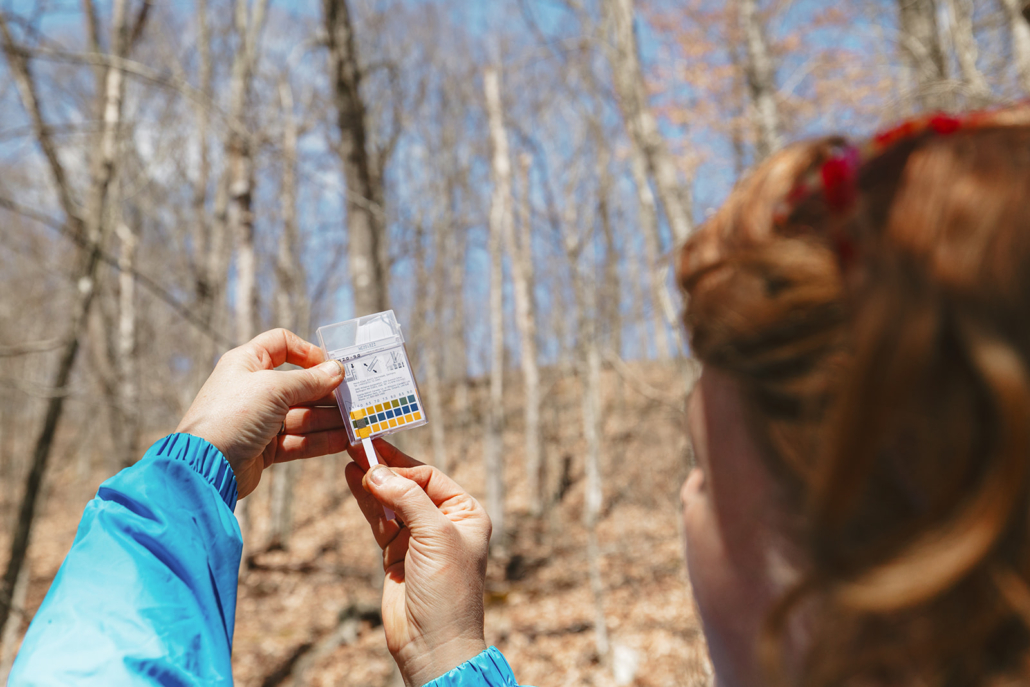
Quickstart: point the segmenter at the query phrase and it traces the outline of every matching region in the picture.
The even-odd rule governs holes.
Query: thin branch
[[[215,102],[201,91],[184,80],[162,74],[139,62],[109,54],[87,53],[80,53],[41,47],[30,50],[22,50],[24,57],[31,59],[73,64],[98,65],[117,68],[125,73],[158,86],[176,91],[192,102],[208,109],[218,115],[235,134],[252,139],[252,135],[243,122],[233,117],[219,108]]]
[[[192,312],[189,306],[182,303],[167,290],[149,277],[134,268],[128,271],[140,286],[165,303],[177,314],[213,341],[231,347],[236,345],[235,341],[210,327]],[[0,207],[35,221],[59,233],[82,247],[89,247],[93,245],[84,237],[71,231],[65,224],[56,219],[4,197],[0,197]],[[117,257],[100,250],[100,260],[119,272],[124,271]]]
[[[615,371],[634,391],[648,399],[668,407],[678,412],[683,410],[683,396],[676,394],[669,394],[656,389],[642,381],[633,372],[625,361],[613,351],[607,350],[603,356],[609,361]]]
[[[29,115],[37,140],[47,159],[62,209],[72,225],[72,231],[81,235],[83,228],[83,220],[77,203],[73,200],[70,184],[51,137],[49,128],[44,121],[35,84],[32,78],[25,50],[15,43],[4,14],[0,11],[0,35],[3,51],[6,56],[17,85],[23,106]]]
[[[65,340],[61,338],[54,338],[45,340],[30,342],[5,346],[0,344],[0,358],[20,356],[35,353],[45,352],[56,349],[65,343]]]

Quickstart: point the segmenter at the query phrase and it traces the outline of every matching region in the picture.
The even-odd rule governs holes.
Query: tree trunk
[[[347,0],[323,0],[329,55],[329,73],[340,136],[336,150],[343,166],[347,195],[346,205],[349,257],[355,317],[379,312],[389,308],[388,288],[389,268],[386,262],[386,225],[381,174],[369,152],[366,128],[366,107],[360,90],[361,68]]]
[[[486,108],[489,121],[492,155],[491,175],[492,189],[489,218],[490,285],[489,290],[489,310],[491,338],[491,367],[489,404],[487,416],[484,457],[486,478],[487,510],[494,525],[490,545],[492,554],[503,557],[506,551],[503,433],[504,424],[503,387],[504,361],[503,302],[503,237],[513,233],[513,219],[510,154],[502,107],[499,69],[489,66],[483,73]]]
[[[920,110],[927,111],[946,109],[952,105],[951,89],[948,83],[946,58],[941,45],[936,10],[936,0],[898,0],[900,40],[902,54],[912,76],[915,101]]]
[[[680,245],[693,231],[692,213],[690,196],[679,184],[674,164],[649,106],[645,82],[640,63],[636,36],[634,30],[634,0],[602,0],[602,10],[605,15],[605,22],[612,32],[614,40],[604,40],[620,109],[628,131],[631,144],[646,161],[648,172],[653,179],[675,243]]]
[[[114,66],[108,68],[105,81],[105,103],[101,134],[95,154],[96,165],[88,200],[85,228],[87,243],[73,277],[77,292],[64,345],[51,381],[52,396],[48,401],[44,420],[35,445],[12,538],[9,559],[0,587],[0,628],[5,626],[9,613],[11,596],[27,554],[37,501],[63,407],[65,395],[94,298],[100,254],[106,241],[109,224],[104,222],[110,184],[116,168],[117,137],[120,126],[125,84],[122,71]],[[38,107],[37,91],[20,48],[15,46],[5,19],[0,13],[0,32],[9,64],[18,84],[23,105],[30,113],[39,142],[44,151],[54,151],[51,167],[54,178],[59,184],[65,178]],[[111,52],[117,57],[125,57],[127,43],[126,0],[114,0],[112,11]],[[70,202],[71,192],[65,185],[59,192],[65,211],[74,210]],[[72,214],[66,218],[75,226],[77,215]]]
[[[431,338],[427,345],[426,358],[426,398],[428,402],[428,411],[432,413],[430,428],[432,455],[432,465],[446,473],[449,467],[448,463],[446,439],[446,414],[443,410],[442,376],[443,336]],[[444,292],[443,284],[434,279],[434,310],[439,324],[442,311],[440,304],[441,299],[435,294]],[[434,231],[439,232],[443,231],[443,227],[437,226]],[[435,260],[441,262],[441,256],[437,252]]]
[[[991,91],[977,64],[979,53],[973,26],[973,14],[974,8],[972,0],[944,0],[949,17],[951,40],[962,77],[966,97],[974,107],[982,107],[991,101]]]
[[[1012,46],[1017,71],[1022,86],[1025,92],[1030,93],[1030,25],[1030,21],[1024,15],[1020,0],[999,0],[1008,18],[1010,27]]]
[[[8,685],[8,679],[16,655],[15,646],[20,637],[26,598],[31,574],[30,564],[26,561],[19,574],[12,595],[12,608],[14,612],[9,614],[5,625],[0,628],[0,684]]]
[[[254,240],[253,191],[253,145],[250,136],[234,127],[229,130],[226,152],[228,179],[228,201],[226,228],[227,235],[236,241],[236,340],[244,344],[256,335],[258,327],[257,319],[256,254]],[[235,0],[234,29],[239,42],[233,61],[231,73],[229,115],[231,120],[237,122],[245,120],[250,101],[252,82],[258,55],[258,44],[264,23],[268,0],[258,0],[251,11],[246,0]],[[247,533],[251,526],[250,512],[252,500],[243,499],[237,504],[236,513],[243,534],[244,550],[241,559],[241,570],[245,571],[249,565],[247,549]]]
[[[638,219],[642,232],[646,265],[645,274],[649,287],[652,303],[650,314],[654,333],[651,339],[654,343],[658,360],[668,360],[671,354],[670,344],[678,330],[667,320],[663,306],[665,295],[661,292],[667,287],[660,275],[659,265],[661,250],[661,239],[659,231],[657,209],[646,171],[646,161],[641,151],[634,146],[630,148],[630,163],[638,198]]]
[[[760,162],[782,147],[784,141],[780,114],[776,100],[777,90],[775,80],[776,70],[768,48],[765,32],[757,7],[757,0],[738,0],[738,10],[742,33],[745,37],[746,53],[745,71],[752,101],[754,122],[758,134],[756,142],[756,162]]]
[[[519,334],[524,390],[525,454],[530,513],[536,519],[542,514],[542,502],[540,486],[541,452],[540,423],[540,377],[536,339],[536,310],[533,290],[534,280],[532,246],[532,222],[530,208],[529,181],[530,158],[527,154],[520,157],[522,198],[519,227],[520,233],[516,235],[513,221],[504,224],[505,242],[510,258],[512,278],[514,287],[516,326]],[[493,116],[500,117],[501,113],[499,109]]]
[[[119,302],[117,335],[118,399],[123,426],[120,467],[131,466],[139,457],[140,422],[139,373],[137,342],[137,320],[135,282],[134,274],[139,238],[126,222],[119,220],[115,228],[120,244],[119,263]]]
[[[228,202],[227,177],[219,180],[213,218],[208,216],[207,205],[211,171],[209,138],[210,134],[210,109],[208,105],[213,92],[213,71],[211,55],[211,38],[207,18],[207,0],[196,0],[197,46],[199,65],[199,88],[204,101],[195,106],[197,144],[199,165],[193,184],[192,203],[193,215],[192,230],[195,308],[202,323],[211,330],[215,322],[217,306],[222,301],[228,270],[228,258],[225,248],[225,225]],[[209,336],[198,333],[196,368],[193,377],[191,398],[201,387],[211,371],[217,352],[216,342]]]
[[[441,112],[441,118],[444,128],[440,153],[443,161],[443,186],[440,203],[442,219],[433,223],[433,275],[431,288],[432,296],[431,310],[437,334],[428,340],[426,354],[426,385],[429,410],[433,414],[430,424],[431,446],[434,466],[446,473],[449,469],[447,438],[447,414],[443,407],[443,385],[447,352],[449,342],[446,309],[448,302],[455,300],[457,294],[449,293],[449,271],[462,272],[461,265],[451,264],[449,242],[456,240],[456,229],[454,223],[453,203],[455,170],[452,151],[455,144],[450,127],[447,123],[447,112]],[[458,435],[464,434],[463,429],[458,427]]]
[[[614,197],[613,188],[613,179],[610,168],[611,154],[609,144],[604,132],[603,122],[594,117],[590,117],[589,125],[595,148],[598,182],[598,212],[605,252],[604,263],[604,281],[599,290],[601,297],[601,304],[598,314],[602,323],[602,334],[606,347],[617,355],[621,355],[622,337],[621,289],[619,274],[619,261],[621,256],[617,248],[614,229],[611,217],[610,201]]]
[[[602,665],[610,666],[610,648],[604,606],[603,583],[600,570],[601,558],[596,529],[603,502],[601,474],[601,451],[603,426],[601,388],[601,349],[597,324],[598,317],[597,286],[593,268],[594,260],[587,260],[588,268],[581,271],[579,264],[582,251],[594,243],[589,234],[575,241],[566,240],[566,250],[572,275],[578,348],[577,364],[582,381],[581,412],[585,450],[585,485],[583,521],[588,533],[587,551],[590,584],[594,605],[595,650]]]
[[[452,311],[449,341],[450,345],[444,360],[445,368],[445,378],[452,387],[452,410],[458,438],[456,442],[458,459],[463,461],[468,452],[469,438],[469,387],[467,353],[465,303],[466,237],[456,230],[452,230],[448,246],[448,260],[452,267],[449,272],[449,290],[452,300]]]
[[[309,307],[303,265],[300,259],[301,247],[297,217],[296,188],[297,148],[298,134],[292,89],[288,73],[279,85],[283,132],[282,151],[282,172],[280,202],[283,221],[283,228],[279,243],[276,270],[278,286],[275,302],[275,320],[277,325],[306,336],[310,325]],[[301,461],[292,461],[275,466],[271,487],[269,548],[288,549],[292,530],[292,503],[294,499],[294,490],[301,466]]]

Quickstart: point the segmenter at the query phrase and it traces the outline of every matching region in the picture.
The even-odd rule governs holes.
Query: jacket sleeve
[[[237,483],[225,456],[207,441],[185,434],[172,434],[153,445],[139,462],[103,483],[83,514],[74,543],[28,630],[7,685],[215,685],[232,683],[230,660],[242,539],[233,511],[237,497]]]
[[[509,664],[499,650],[491,646],[477,656],[462,664],[423,687],[519,687]]]

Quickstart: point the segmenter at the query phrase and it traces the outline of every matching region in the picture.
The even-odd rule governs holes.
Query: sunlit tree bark
[[[506,552],[504,465],[503,442],[504,416],[503,382],[504,368],[503,287],[503,253],[504,237],[513,233],[513,212],[511,166],[508,138],[504,122],[499,69],[488,66],[483,75],[486,107],[488,115],[492,153],[491,174],[492,190],[489,221],[490,285],[489,310],[491,341],[491,366],[489,402],[485,440],[484,461],[486,477],[487,507],[493,526],[491,541],[491,553],[503,557]]]
[[[782,121],[776,99],[777,90],[775,80],[776,70],[768,45],[765,28],[757,8],[757,0],[738,0],[737,10],[746,47],[745,71],[752,101],[753,116],[758,134],[756,138],[756,162],[761,161],[783,146],[783,140]]]
[[[388,266],[386,262],[386,229],[381,171],[374,156],[370,155],[366,125],[366,106],[361,93],[361,69],[348,0],[322,0],[329,52],[329,74],[339,133],[336,151],[343,166],[347,196],[346,205],[350,275],[356,317],[388,309]]]

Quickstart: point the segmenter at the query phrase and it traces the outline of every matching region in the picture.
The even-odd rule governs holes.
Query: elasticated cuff
[[[223,454],[214,446],[204,439],[184,433],[174,433],[156,442],[142,458],[155,457],[177,460],[184,462],[214,487],[229,509],[233,511],[238,499],[237,482],[231,467]]]
[[[511,667],[498,649],[492,646],[480,654],[427,684],[423,687],[518,687]]]

